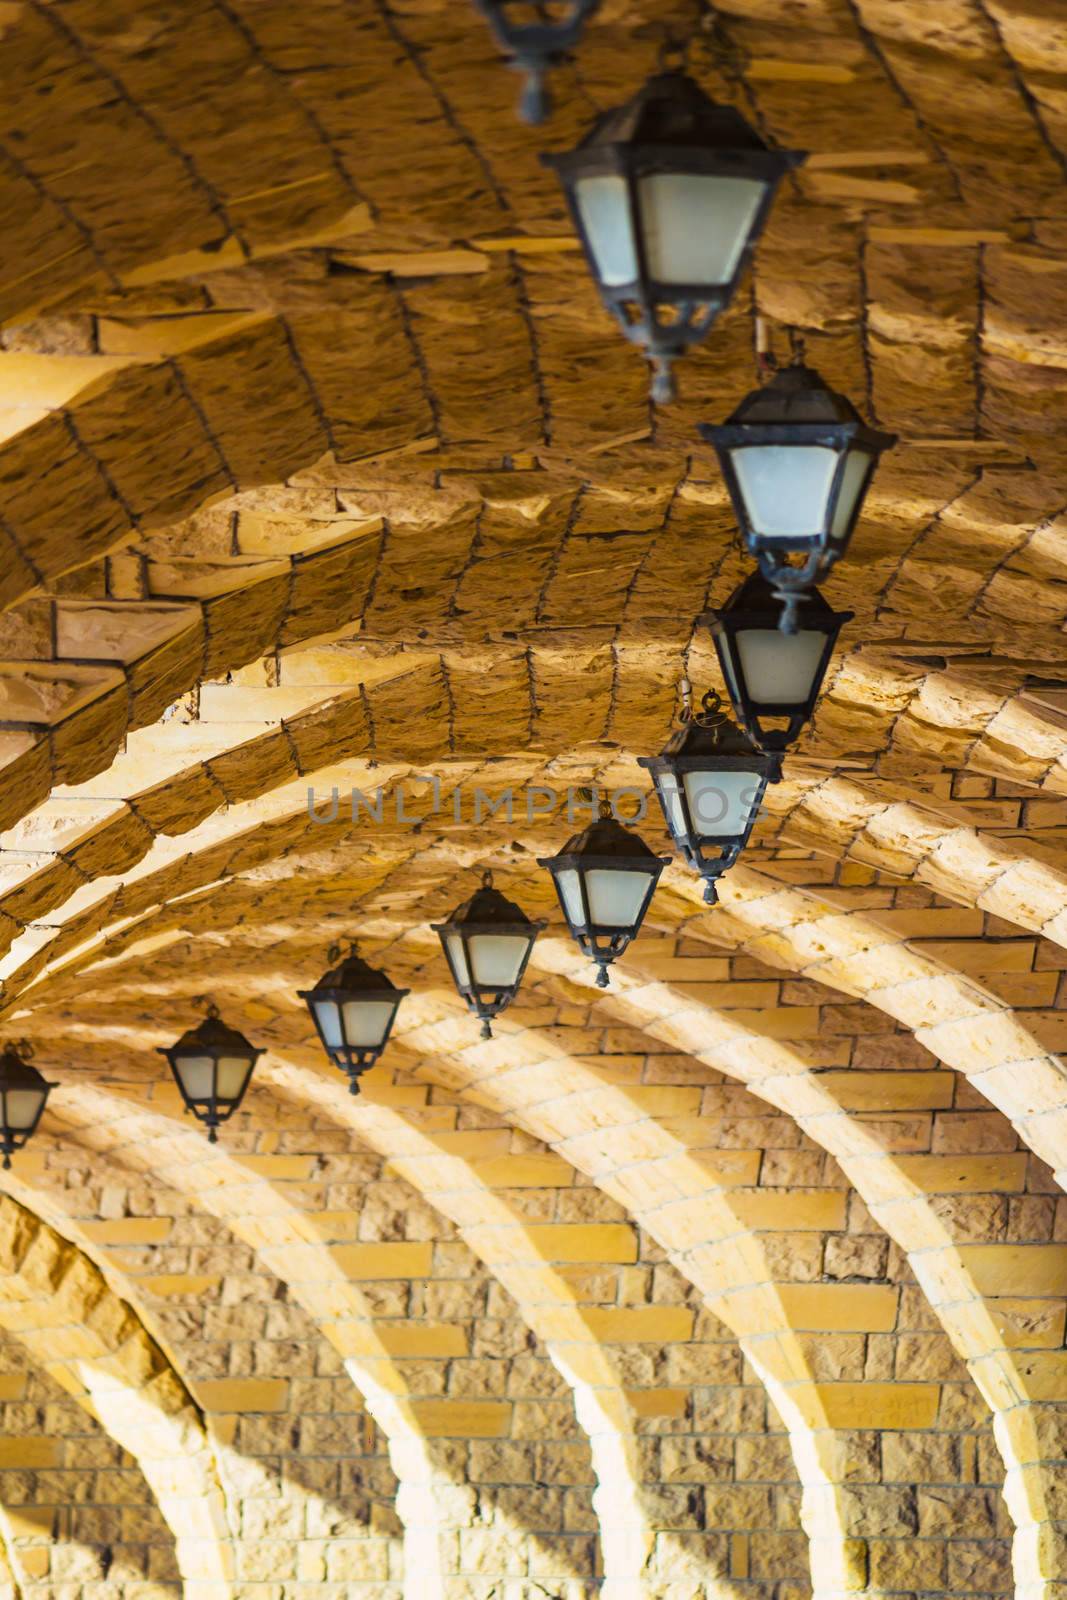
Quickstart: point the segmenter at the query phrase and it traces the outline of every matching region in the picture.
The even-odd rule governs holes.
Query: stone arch
[[[984,1391],[988,1396],[992,1391],[994,1395],[996,1390],[990,1390],[989,1381],[984,1383]],[[1025,1514],[1025,1510],[1022,1510],[1021,1515],[1021,1521],[1023,1526],[1027,1525],[1027,1514]],[[1014,1461],[1017,1461],[1017,1454],[1014,1454],[1014,1456],[1009,1456],[1009,1459],[1014,1459]],[[974,1346],[971,1346],[971,1355],[974,1351]],[[865,1192],[865,1190],[861,1190],[861,1192]],[[792,1070],[795,1072],[795,1069]],[[933,970],[933,968],[930,969]],[[795,1107],[792,1108],[795,1109]],[[1032,1525],[1032,1523],[1029,1524]]]
[[[407,1582],[421,1594],[434,1575],[430,1562],[436,1559],[442,1585],[451,1582],[450,1561],[464,1558],[464,1548],[476,1534],[463,1532],[469,1494],[454,1478],[453,1447],[462,1440],[495,1439],[503,1405],[462,1389],[474,1398],[437,1399],[432,1385],[422,1397],[411,1373],[421,1353],[409,1339],[394,1349],[386,1335],[395,1331],[360,1293],[358,1283],[369,1267],[346,1257],[391,1250],[392,1246],[350,1246],[345,1240],[341,1219],[328,1214],[321,1229],[314,1211],[286,1196],[285,1171],[275,1176],[257,1175],[257,1161],[269,1175],[288,1158],[252,1157],[247,1161],[224,1157],[204,1183],[190,1156],[204,1143],[197,1135],[180,1132],[171,1115],[133,1110],[128,1103],[97,1091],[85,1091],[84,1128],[98,1139],[108,1127],[102,1146],[116,1164],[144,1168],[225,1222],[295,1294],[344,1361],[345,1366],[388,1438],[400,1482],[398,1506],[405,1529]],[[240,1382],[199,1385],[221,1411],[228,1409],[214,1389],[242,1389]],[[545,1577],[553,1575],[550,1537],[543,1560]],[[450,1556],[446,1548],[459,1532],[459,1556]],[[166,1159],[159,1154],[177,1137],[178,1145]],[[292,1183],[293,1197],[301,1197],[306,1184]],[[396,1276],[383,1261],[382,1276]],[[131,1156],[131,1144],[148,1147]],[[455,1356],[461,1352],[445,1348],[438,1354]]]
[[[712,1298],[713,1308],[742,1340],[742,1350],[751,1353],[743,1335],[751,1334],[758,1344],[753,1362],[776,1407],[790,1418],[809,1535],[816,1540],[813,1567],[819,1593],[835,1593],[845,1589],[849,1547],[838,1517],[840,1513],[836,1434],[822,1419],[820,1402],[773,1285],[773,1274],[763,1260],[757,1233],[735,1214],[730,1197],[733,1178],[728,1165],[725,1177],[688,1152],[682,1142],[650,1121],[641,1108],[630,1105],[626,1092],[603,1083],[578,1063],[567,1061],[588,1091],[612,1112],[609,1121],[621,1151],[627,1148],[634,1118],[656,1147],[646,1158],[649,1166],[669,1168],[668,1186],[678,1185],[679,1201],[650,1229],[685,1275]],[[154,1128],[155,1170],[179,1187],[189,1185],[196,1166],[220,1156],[195,1135],[178,1133],[171,1122],[145,1111],[131,1111],[124,1120],[137,1140],[136,1162],[146,1160],[147,1128]],[[104,1094],[75,1089],[69,1098],[89,1125],[99,1124],[115,1107]],[[208,1208],[218,1210],[240,1234],[250,1227],[221,1182],[204,1191]],[[723,1276],[739,1289],[757,1284],[756,1303],[746,1302],[738,1327],[728,1293],[719,1303]],[[274,1230],[284,1199],[263,1197],[272,1232],[264,1234],[261,1216],[250,1235],[278,1249],[280,1237]],[[308,1246],[287,1243],[277,1268],[302,1296],[308,1291],[293,1280],[295,1251]],[[628,1178],[615,1190],[605,1184],[587,1154],[575,1164],[626,1205]],[[695,1277],[691,1265],[703,1249],[708,1269]],[[689,1238],[694,1225],[699,1229],[699,1241]],[[233,1186],[248,1185],[247,1172]],[[549,1144],[557,1142],[545,1123]],[[542,1131],[530,1121],[530,1132]],[[595,1122],[586,1131],[592,1138]]]
[[[740,1079],[755,1093],[790,1114],[811,1138],[833,1155],[878,1222],[907,1255],[930,1306],[962,1357],[993,1416],[996,1439],[1007,1469],[1005,1493],[1016,1528],[1014,1552],[1017,1581],[1024,1593],[1045,1593],[1054,1576],[1062,1520],[1058,1515],[1063,1469],[1055,1441],[1064,1419],[1055,1399],[1062,1355],[1048,1348],[1039,1322],[1048,1317],[1054,1326],[1067,1307],[1067,1285],[1060,1247],[972,1239],[938,1196],[978,1192],[985,1184],[999,1192],[1025,1193],[1026,1161],[1000,1160],[966,1149],[910,1156],[894,1150],[894,1112],[914,1111],[914,1098],[894,1104],[893,1074],[877,1074],[879,1117],[865,1116],[864,1071],[816,1071],[795,1046],[762,1035],[684,995],[671,981],[643,979],[636,955],[621,978],[619,995],[604,1002],[644,1028]],[[1026,1284],[1032,1300],[1021,1293],[1015,1305],[1005,1291]],[[1038,1318],[1036,1341],[1028,1346],[1027,1321]],[[901,1093],[912,1089],[900,1074]]]
[[[0,1201],[0,1241],[4,1270],[0,1300],[0,1324],[20,1340],[33,1360],[105,1426],[107,1431],[138,1463],[174,1536],[180,1570],[190,1594],[229,1596],[233,1573],[231,1539],[223,1498],[200,1417],[179,1377],[129,1307],[119,1300],[90,1259],[23,1206],[6,1195]]]

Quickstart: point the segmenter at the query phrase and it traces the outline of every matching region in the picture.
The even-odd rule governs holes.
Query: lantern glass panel
[[[736,636],[736,643],[749,697],[754,704],[767,706],[803,704],[809,696],[827,645],[827,632],[801,629],[789,636],[776,629],[740,629]],[[736,699],[735,685],[730,684],[731,694]]]
[[[834,538],[842,538],[849,529],[853,516],[862,497],[873,463],[871,455],[866,451],[854,448],[847,455],[831,529]]]
[[[559,893],[562,899],[567,920],[574,927],[585,928],[587,921],[584,906],[579,875],[576,869],[567,869],[556,873],[556,881]]]
[[[459,934],[447,934],[446,939],[446,947],[448,956],[452,964],[456,981],[462,985],[469,985],[471,980],[467,959],[464,939]]]
[[[343,1042],[341,1030],[339,1009],[335,1001],[314,999],[312,1003],[317,1021],[326,1045],[330,1048],[340,1047]]]
[[[768,185],[757,179],[685,172],[661,172],[641,177],[638,186],[641,220],[648,273],[652,280],[663,284],[699,284],[713,286],[729,283],[735,274]],[[633,279],[616,279],[617,284]]]
[[[470,937],[470,960],[474,973],[474,982],[481,988],[505,988],[517,983],[522,965],[530,945],[530,938],[521,935],[477,934]]]
[[[217,1097],[222,1100],[232,1100],[240,1096],[252,1064],[247,1057],[221,1057],[218,1062],[216,1089]]]
[[[598,275],[605,287],[616,287],[634,282],[639,274],[627,182],[622,176],[606,174],[583,178],[577,182],[575,192],[576,203],[595,258]]]
[[[751,771],[708,771],[695,770],[685,773],[683,778],[694,834],[697,838],[735,837],[744,832],[759,788],[759,777]]]
[[[9,1089],[4,1092],[4,1122],[7,1128],[13,1132],[23,1132],[33,1127],[47,1097],[47,1090],[25,1089]]]
[[[396,1002],[387,1000],[346,1001],[343,1006],[345,1041],[350,1046],[370,1047],[381,1046],[397,1008]]]
[[[839,460],[838,451],[822,446],[779,445],[749,446],[732,450],[732,463],[751,526],[759,534],[782,537],[812,535],[825,528],[827,508]]]
[[[686,823],[681,802],[681,795],[674,772],[662,771],[655,780],[660,799],[663,805],[667,822],[672,835],[677,838],[686,832]]]
[[[652,875],[644,872],[592,868],[585,872],[586,890],[592,924],[605,927],[632,928],[640,915],[649,887]]]
[[[175,1068],[179,1075],[187,1097],[191,1100],[209,1099],[213,1092],[213,1077],[214,1059],[209,1056],[191,1056],[178,1053],[175,1057]]]

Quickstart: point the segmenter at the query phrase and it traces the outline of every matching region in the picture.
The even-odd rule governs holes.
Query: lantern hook
[[[340,960],[341,952],[341,945],[335,941],[329,947],[327,953],[327,961],[331,966]]]
[[[794,367],[804,366],[806,358],[806,341],[802,333],[794,326],[789,326],[788,333],[791,351],[791,358],[790,365]]]
[[[657,69],[662,74],[684,71],[687,64],[688,48],[688,41],[679,37],[668,24],[662,24],[662,37],[657,53]]]
[[[486,889],[492,888],[493,884],[493,874],[491,869],[487,868],[482,871],[481,877],[482,879],[482,887]]]
[[[216,1003],[212,1002],[208,1004],[206,1011],[207,1019],[215,1021],[220,1019],[220,1010]]]
[[[707,690],[701,699],[701,711],[691,715],[691,720],[699,727],[709,729],[721,726],[728,720],[726,712],[722,708],[722,698],[715,690]]]

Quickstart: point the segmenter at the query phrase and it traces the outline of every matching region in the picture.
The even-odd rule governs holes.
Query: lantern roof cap
[[[0,1090],[21,1089],[33,1089],[38,1090],[54,1087],[19,1051],[14,1045],[9,1044],[4,1047],[0,1056]]]
[[[848,397],[832,388],[815,369],[800,362],[781,367],[769,382],[746,395],[729,418],[729,423],[793,423],[862,422],[862,418]]]
[[[700,424],[701,435],[713,443],[743,443],[742,439],[733,436],[732,430],[739,428],[749,430],[763,427],[804,426],[815,428],[842,427],[861,437],[869,448],[881,451],[896,443],[896,435],[870,428],[849,398],[831,387],[816,370],[799,361],[778,370],[769,382],[745,395],[724,425]]]
[[[614,816],[610,815],[595,820],[581,832],[571,837],[562,848],[557,858],[540,859],[538,865],[551,866],[558,857],[579,855],[592,858],[625,860],[661,864],[667,863],[670,858],[658,856],[646,843],[639,833],[621,823]]]
[[[760,757],[762,753],[745,733],[732,719],[724,715],[709,723],[691,717],[673,732],[660,754],[659,759],[677,757]],[[644,764],[649,758],[641,758],[640,764]]]
[[[297,991],[301,999],[325,991],[345,991],[358,993],[407,995],[411,990],[398,988],[385,973],[372,967],[352,948],[344,958],[322,975],[312,989]]]
[[[767,152],[770,148],[736,107],[714,102],[688,74],[677,70],[655,74],[627,102],[600,115],[578,148],[612,144],[647,145]],[[804,158],[801,152],[775,152],[790,158],[788,165],[798,165]]]
[[[468,927],[512,927],[516,925],[538,931],[547,925],[544,920],[536,921],[529,918],[522,908],[488,883],[484,883],[476,892],[454,910],[444,922],[431,924],[434,932],[459,930]]]
[[[244,1035],[223,1022],[213,1006],[207,1016],[199,1023],[185,1032],[165,1054],[176,1052],[187,1053],[202,1049],[220,1053],[231,1051],[236,1054],[257,1056],[264,1053],[252,1045]]]

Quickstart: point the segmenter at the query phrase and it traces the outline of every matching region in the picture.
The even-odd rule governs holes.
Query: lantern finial
[[[545,121],[550,113],[552,102],[546,88],[543,69],[533,68],[528,70],[519,105],[520,118],[529,125],[538,125]]]
[[[661,354],[652,358],[651,397],[656,404],[670,404],[677,398],[677,385],[673,369],[674,356]]]

